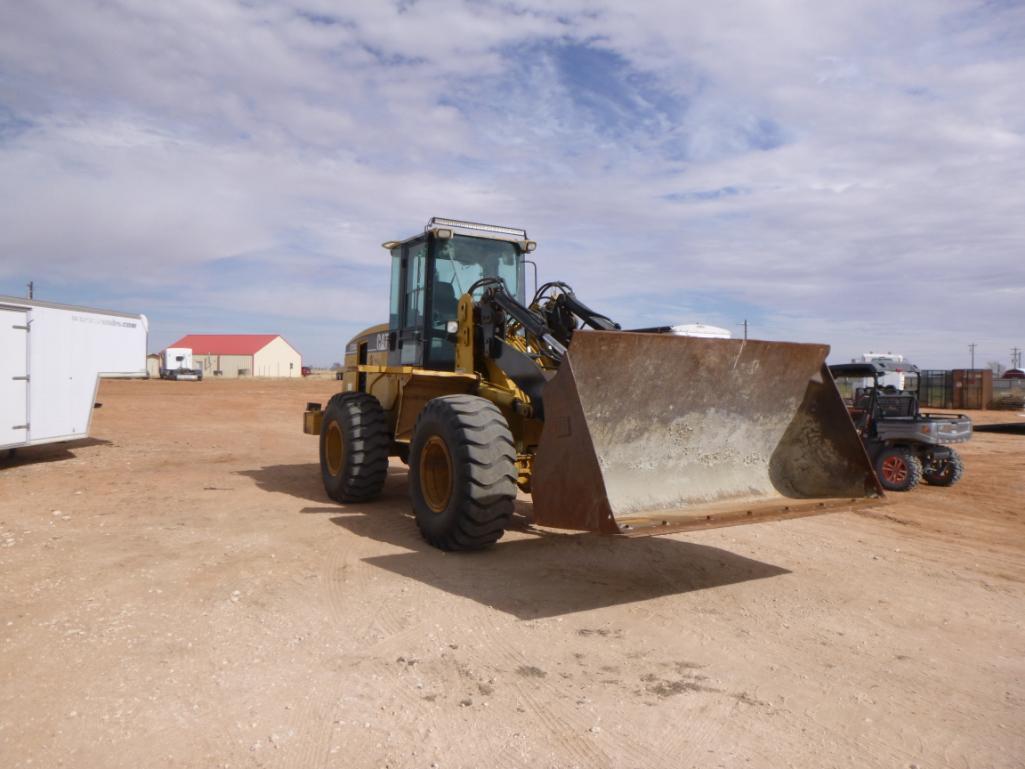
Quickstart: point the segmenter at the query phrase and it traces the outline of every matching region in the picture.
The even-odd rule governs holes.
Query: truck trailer
[[[148,325],[146,316],[0,295],[0,453],[5,454],[18,447],[81,439],[88,436],[100,378],[145,378]]]

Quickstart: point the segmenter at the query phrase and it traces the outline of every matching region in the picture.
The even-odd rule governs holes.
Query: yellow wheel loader
[[[327,495],[341,503],[364,502],[381,493],[391,455],[408,463],[409,492],[417,525],[428,543],[447,550],[475,550],[496,543],[510,522],[518,489],[532,495],[534,525],[625,535],[645,535],[824,512],[881,497],[879,483],[826,365],[827,345],[686,337],[662,328],[627,331],[581,302],[566,283],[546,283],[526,298],[525,264],[536,246],[525,230],[433,217],[420,235],[383,244],[391,256],[390,322],[366,329],[347,344],[341,391],[324,406],[308,403],[303,430],[319,436],[321,470]]]

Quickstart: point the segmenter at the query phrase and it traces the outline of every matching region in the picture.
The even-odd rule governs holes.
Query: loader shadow
[[[323,487],[319,462],[266,466],[258,469],[239,471],[235,474],[252,479],[260,489],[270,492],[287,494],[302,500],[328,505],[320,508],[303,508],[300,513],[346,513],[355,511],[387,514],[396,510],[408,511],[407,467],[396,462],[390,464],[384,488],[380,496],[371,502],[347,505],[336,503],[327,496]],[[515,516],[511,529],[526,529],[531,506],[529,502],[517,500]]]
[[[422,539],[409,508],[406,467],[393,462],[381,496],[373,502],[341,505],[326,498],[321,481],[318,462],[271,466],[238,472],[266,491],[286,494],[313,504],[298,509],[300,514],[328,516],[330,522],[358,536],[374,540],[402,551],[362,559],[365,563],[526,620],[557,616],[784,575],[789,570],[713,547],[666,537],[628,538],[530,528],[531,502],[519,498],[509,534],[493,547],[480,552],[449,553],[433,548]]]
[[[466,553],[445,553],[424,543],[411,515],[383,512],[379,515],[359,513],[336,515],[330,521],[358,536],[371,538],[407,550],[403,552],[365,558],[363,562],[526,620],[563,615],[783,575],[790,571],[710,546],[661,537],[631,539],[584,533],[565,533],[531,529],[528,535],[505,539],[485,551]],[[520,503],[520,510],[529,513],[530,503]]]
[[[55,443],[21,447],[11,450],[0,449],[0,468],[10,468],[19,466],[64,461],[77,458],[76,450],[96,446],[109,446],[113,443],[107,439],[89,438]]]
[[[336,504],[326,496],[321,478],[321,470],[318,462],[281,465],[273,465],[250,470],[239,471],[234,474],[252,479],[262,491],[287,494],[300,499],[321,503]],[[384,490],[380,498],[385,501],[390,497],[400,495],[405,497],[406,467],[392,464],[389,468]],[[332,513],[344,510],[343,505],[331,508]]]

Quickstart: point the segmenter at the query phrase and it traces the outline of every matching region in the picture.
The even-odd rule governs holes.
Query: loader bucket
[[[877,499],[883,494],[870,462],[826,365],[827,345],[695,338],[665,334],[577,331],[556,375],[544,387],[545,424],[533,466],[534,523],[545,526],[631,535],[655,534],[820,513]]]

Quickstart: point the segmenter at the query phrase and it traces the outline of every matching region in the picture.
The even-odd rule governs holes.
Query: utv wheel
[[[341,503],[366,501],[380,495],[387,473],[388,459],[391,438],[383,410],[375,397],[361,392],[348,392],[333,396],[325,408],[320,435],[320,462],[324,487],[329,497]]]
[[[958,453],[951,448],[951,456],[940,464],[937,470],[924,472],[924,478],[928,484],[940,486],[951,486],[958,482],[963,474],[963,463]]]
[[[877,458],[875,468],[879,479],[884,489],[891,491],[908,491],[916,487],[922,478],[922,466],[920,461],[909,449],[901,447],[892,447],[882,451]]]
[[[410,495],[418,527],[426,542],[445,550],[474,550],[492,545],[503,535],[512,515],[516,493],[515,451],[511,434],[505,419],[495,404],[481,397],[466,395],[453,395],[436,398],[428,402],[418,417],[409,457]]]

